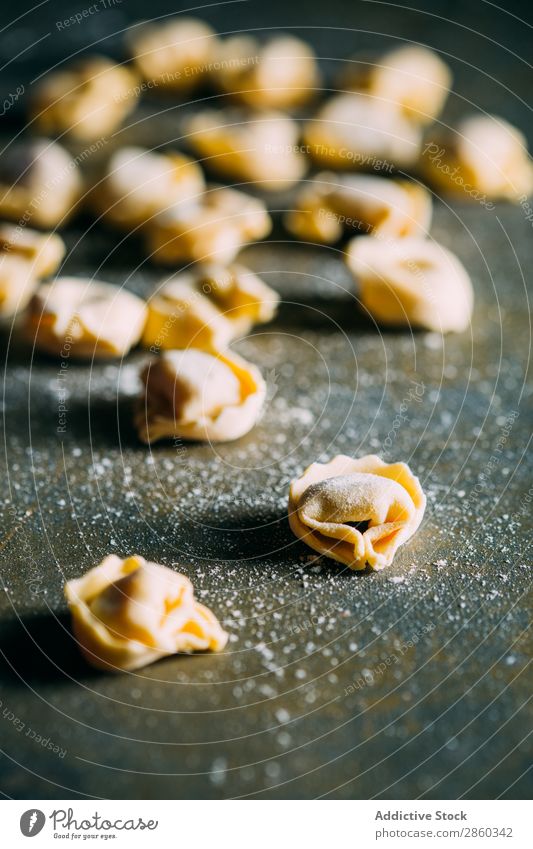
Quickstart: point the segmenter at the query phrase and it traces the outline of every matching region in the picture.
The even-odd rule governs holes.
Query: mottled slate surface
[[[2,497],[0,647],[4,657],[0,692],[1,790],[10,797],[285,797],[388,798],[523,797],[528,795],[527,682],[531,523],[531,384],[527,382],[531,336],[528,296],[533,258],[533,230],[525,208],[500,205],[494,211],[458,202],[437,204],[433,234],[460,255],[473,276],[477,303],[471,332],[458,336],[381,332],[357,309],[357,288],[344,268],[340,250],[296,245],[278,225],[269,243],[248,247],[241,258],[281,292],[283,302],[278,319],[238,343],[239,352],[262,367],[268,378],[269,401],[260,426],[238,443],[216,447],[158,445],[151,451],[139,445],[130,421],[142,351],[117,364],[68,365],[58,383],[59,363],[35,355],[17,335],[4,330]],[[226,32],[245,26],[284,28],[305,20],[327,70],[358,47],[391,42],[378,32],[431,43],[452,54],[459,94],[453,95],[446,114],[451,120],[471,103],[498,111],[532,133],[527,101],[532,73],[522,61],[530,37],[527,25],[485,3],[446,3],[447,23],[429,13],[408,12],[383,3],[269,4],[268,12],[256,1],[210,9],[205,15]],[[80,660],[69,631],[61,585],[111,552],[142,552],[189,575],[233,636],[223,655],[168,659],[139,673],[112,677],[89,671]],[[338,453],[384,453],[411,462],[428,494],[428,511],[421,530],[384,573],[359,575],[319,559],[291,536],[286,519],[287,480],[311,461]],[[124,2],[59,36],[53,21],[78,9],[58,2],[22,19],[0,37],[2,55],[52,33],[4,70],[4,91],[42,70],[146,12],[145,4]],[[65,268],[74,274],[92,273],[146,293],[160,272],[145,263],[136,240],[121,241],[87,219],[75,221],[65,235],[71,249]],[[161,124],[146,120],[132,134],[172,134],[180,116],[172,109]],[[67,394],[66,432],[58,434],[58,397]],[[16,107],[4,119],[9,132],[21,125]],[[111,36],[102,47],[119,56],[119,37]],[[272,200],[276,210],[290,204],[290,197]]]

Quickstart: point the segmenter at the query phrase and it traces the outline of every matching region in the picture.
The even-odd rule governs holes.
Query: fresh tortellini
[[[285,226],[297,238],[329,244],[337,242],[345,232],[395,238],[416,234],[425,235],[429,230],[432,213],[431,196],[422,185],[404,180],[393,181],[379,176],[362,174],[346,175],[323,172],[304,185],[298,194],[293,208],[284,217]]]
[[[113,672],[138,669],[162,658],[179,652],[188,653],[195,651],[220,651],[225,647],[228,637],[211,611],[195,599],[192,585],[188,578],[164,566],[146,561],[143,557],[136,555],[123,559],[115,555],[110,555],[80,578],[65,583],[65,594],[71,613],[74,636],[87,662],[97,668]]]
[[[274,37],[262,45],[252,36],[240,35],[223,40],[218,48],[216,68],[212,78],[216,86],[236,100],[257,109],[287,109],[304,103],[314,97],[320,84],[320,77],[315,55],[311,47],[299,39],[289,35],[281,35]]]
[[[32,98],[32,115],[38,128],[42,133],[51,135],[67,133],[74,140],[89,142],[111,133],[122,124],[123,120],[136,105],[136,93],[137,75],[123,65],[118,65],[104,57],[96,56],[83,60],[67,69],[48,74],[38,84]]]
[[[387,464],[374,454],[357,459],[344,455],[338,455],[328,463],[312,463],[299,478],[291,481],[289,498],[289,520],[292,532],[314,550],[355,570],[361,570],[368,566],[375,570],[382,569],[391,563],[398,548],[414,534],[422,520],[427,500],[419,482],[405,463]]]
[[[154,216],[177,204],[195,203],[201,197],[205,189],[205,183],[202,171],[198,164],[182,154],[175,152],[156,153],[141,147],[126,146],[111,155],[103,181],[96,186],[91,195],[92,206],[107,220],[120,228],[129,229],[149,223]]]
[[[246,243],[264,238],[270,232],[272,224],[264,202],[239,191],[223,187],[211,187],[194,203],[177,204],[153,218],[146,227],[146,241],[148,253],[154,261],[166,265],[174,265],[182,263],[215,261],[229,264]]]
[[[150,90],[160,88],[182,93],[186,93],[202,84],[209,75],[213,62],[216,57],[217,38],[213,29],[206,23],[197,18],[181,17],[158,23],[140,22],[131,27],[127,35],[127,41],[137,69],[145,81],[145,88]]]
[[[50,229],[64,225],[72,214],[81,195],[83,185],[76,162],[60,144],[46,139],[38,139],[16,142],[6,148],[0,156],[0,216],[16,221],[19,225]]]
[[[163,282],[148,302],[148,315],[143,334],[143,344],[153,350],[194,347],[208,351],[216,351],[226,347],[233,339],[248,333],[255,324],[268,322],[274,317],[279,301],[279,295],[250,270],[237,264],[227,267],[209,264],[200,266],[195,271],[184,271]]]
[[[375,57],[356,57],[346,66],[341,78],[342,87],[366,93],[383,100],[385,104],[395,104],[400,108],[407,118],[422,125],[429,124],[440,115],[449,92],[452,80],[449,67],[434,51],[419,45],[405,45]]]
[[[36,348],[55,355],[70,356],[82,359],[98,359],[124,356],[140,339],[145,323],[147,311],[145,302],[134,294],[112,284],[91,279],[61,277],[39,287],[31,302],[27,322],[27,333]]]
[[[20,226],[0,224],[0,317],[11,317],[26,306],[37,287],[41,279],[55,272],[63,259],[65,252],[64,242],[57,234],[49,233],[45,234]]]
[[[422,167],[427,177],[435,186],[466,199],[484,203],[500,199],[518,202],[533,193],[533,164],[528,152],[526,138],[519,130],[503,119],[492,115],[466,117],[456,128],[437,135],[425,145],[422,158]]]
[[[166,351],[143,370],[142,377],[145,388],[136,413],[136,425],[141,440],[149,444],[164,438],[175,438],[213,442],[223,442],[238,439],[249,431],[259,418],[266,395],[266,385],[259,371],[256,367],[229,351],[213,354],[191,348],[184,350]]]
[[[411,326],[443,333],[464,331],[469,325],[473,306],[473,290],[469,275],[459,259],[449,250],[432,240],[415,237],[392,240],[382,240],[370,237],[357,237],[350,242],[347,252],[347,263],[359,283],[359,297],[365,309],[381,324]]]
[[[299,129],[296,123],[285,114],[273,111],[256,113],[233,109],[228,111],[206,110],[198,113],[186,123],[189,144],[205,165],[223,177],[234,180],[256,183],[264,190],[277,190],[289,187],[302,177],[306,169],[306,159],[298,148]]]
[[[306,123],[304,130],[304,138],[309,155],[320,165],[338,170],[372,169],[376,171],[391,171],[394,167],[407,168],[414,165],[418,160],[422,138],[421,128],[407,118],[395,104],[387,104],[378,98],[358,93],[344,93],[333,97],[322,107],[314,118]]]

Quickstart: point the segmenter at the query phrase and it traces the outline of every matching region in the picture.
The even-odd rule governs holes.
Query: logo
[[[23,835],[27,837],[33,837],[40,833],[45,824],[46,818],[44,813],[37,809],[30,809],[23,813],[20,819],[20,829]]]

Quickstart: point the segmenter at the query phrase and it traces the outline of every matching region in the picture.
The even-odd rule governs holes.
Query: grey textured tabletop
[[[269,388],[266,412],[256,428],[239,442],[217,446],[157,444],[151,450],[139,444],[130,418],[144,352],[138,350],[117,364],[69,364],[63,382],[68,406],[65,432],[58,433],[58,362],[36,354],[10,329],[4,330],[1,572],[4,591],[0,600],[0,791],[14,798],[306,798],[324,796],[336,798],[525,798],[531,793],[529,656],[532,476],[531,453],[530,315],[528,298],[533,264],[533,225],[524,206],[471,204],[437,199],[432,235],[459,255],[473,278],[476,300],[471,330],[455,336],[380,330],[358,307],[356,286],[342,261],[342,250],[294,243],[279,225],[279,213],[291,197],[271,200],[277,225],[268,241],[247,247],[240,258],[282,294],[278,318],[238,342],[235,349],[262,368]],[[250,27],[295,29],[314,44],[326,70],[356,49],[411,38],[440,49],[453,67],[456,85],[444,118],[450,122],[472,105],[499,113],[531,135],[531,66],[527,65],[531,10],[511,3],[505,11],[485,2],[428,4],[420,12],[385,3],[267,4],[252,1],[206,8],[201,14],[223,32]],[[71,636],[63,593],[64,580],[79,575],[111,552],[141,554],[188,574],[232,636],[222,655],[177,656],[136,672],[113,676],[88,669]],[[288,481],[312,461],[337,455],[376,453],[410,463],[429,496],[423,527],[381,573],[356,573],[317,556],[291,535],[286,516]],[[38,72],[102,37],[101,49],[118,56],[119,29],[147,13],[144,4],[123,1],[59,38],[53,21],[76,10],[66,2],[36,10],[0,34],[0,57],[50,34],[5,70],[5,91],[21,80],[27,88]],[[124,241],[83,217],[66,229],[66,273],[94,275],[146,294],[161,272],[146,262],[135,238]],[[173,111],[161,123],[145,121],[125,135],[172,131]],[[15,110],[5,120],[4,138],[14,134],[23,116]],[[155,3],[163,15],[177,4]]]

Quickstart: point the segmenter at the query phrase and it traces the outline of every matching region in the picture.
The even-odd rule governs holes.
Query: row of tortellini
[[[183,127],[195,154],[208,158],[211,167],[224,177],[259,183],[264,188],[279,188],[296,182],[306,170],[306,153],[317,165],[338,170],[397,168],[417,169],[437,186],[469,196],[471,188],[477,197],[517,199],[533,190],[533,172],[524,136],[501,118],[489,115],[468,117],[454,130],[446,129],[426,137],[425,130],[440,116],[453,80],[448,65],[433,51],[420,45],[403,45],[380,54],[358,56],[342,64],[336,91],[304,124],[302,132],[285,112],[316,98],[323,82],[313,50],[305,42],[291,35],[278,34],[261,41],[248,33],[221,39],[208,24],[191,18],[181,17],[157,23],[138,22],[125,36],[131,62],[118,64],[102,56],[82,59],[71,67],[50,73],[37,85],[31,108],[31,121],[41,133],[89,142],[111,134],[133,110],[141,92],[163,90],[175,95],[188,95],[206,82],[238,106],[238,110],[199,110]]]
[[[271,230],[271,220],[264,203],[244,192],[222,186],[207,186],[200,165],[180,153],[157,153],[135,147],[122,148],[113,155],[102,178],[92,185],[85,180],[77,163],[59,143],[44,139],[17,142],[0,157],[0,216],[16,223],[19,230],[30,227],[62,229],[79,208],[89,208],[112,225],[126,231],[139,230],[145,239],[147,254],[156,262],[169,265],[213,259],[229,263],[247,242],[264,238]]]
[[[414,181],[386,179],[376,175],[337,175],[326,171],[307,182],[296,197],[294,208],[285,214],[285,226],[299,239],[330,244],[337,242],[345,232],[363,232],[347,246],[346,258],[359,283],[361,300],[365,308],[381,323],[414,325],[440,331],[461,330],[468,326],[472,307],[472,291],[468,276],[458,259],[440,245],[426,239],[431,220],[432,198],[425,188]],[[153,153],[140,148],[124,148],[112,157],[103,181],[90,196],[90,206],[113,225],[127,231],[139,228],[144,231],[150,256],[168,264],[210,260],[230,263],[244,243],[264,237],[272,225],[263,202],[242,192],[222,187],[207,189],[200,166],[183,155]],[[31,195],[46,197],[52,192],[58,206],[63,188],[67,204],[75,193],[75,172],[62,166],[63,181],[52,180],[56,157],[67,156],[56,143],[46,148],[39,147],[30,167],[26,166],[24,192],[16,184],[4,193],[5,211],[22,215]],[[14,313],[14,305],[25,306],[19,276],[2,257],[4,301],[0,311],[4,316]],[[24,243],[24,226],[13,227],[13,241]],[[46,216],[35,222],[50,226],[50,206],[45,202]],[[47,243],[61,244],[56,235]],[[22,165],[29,157],[21,156]]]
[[[377,175],[338,175],[325,171],[306,183],[284,217],[286,227],[295,236],[306,241],[334,244],[347,232],[363,233],[349,242],[346,251],[347,262],[359,283],[359,294],[364,307],[379,323],[416,326],[443,332],[467,328],[472,310],[472,288],[467,274],[457,257],[427,237],[431,221],[432,203],[428,190],[414,181],[386,179]],[[151,257],[168,264],[213,260],[224,264],[231,263],[244,243],[266,236],[272,224],[263,202],[235,189],[220,187],[207,189],[200,166],[181,154],[152,153],[141,148],[124,148],[112,156],[105,177],[88,199],[93,209],[114,226],[124,230],[143,230]],[[73,197],[75,173],[63,165],[62,172],[68,184],[56,180],[46,163],[66,154],[55,143],[44,149],[39,144],[36,158],[26,168],[24,193],[17,183],[3,195],[9,211],[21,215],[31,195],[45,197],[48,184],[58,206],[63,185],[65,199]],[[20,267],[5,258],[9,251],[30,257],[24,242],[45,240],[20,224],[12,228],[11,248],[6,243],[0,255],[1,287],[3,294],[0,314],[8,316],[26,303],[33,286],[21,284]],[[35,222],[50,226],[50,208],[47,202],[42,206],[48,217]],[[57,251],[62,241],[55,235],[46,240]],[[36,272],[27,275],[35,282],[41,274],[36,265],[25,265]],[[141,317],[126,331],[134,337]],[[74,283],[65,301],[78,297]],[[117,356],[128,347],[119,341]],[[214,347],[219,347],[229,340],[219,339]],[[13,192],[19,192],[18,207]],[[21,156],[22,165],[29,158]]]
[[[235,440],[249,431],[260,416],[266,395],[266,385],[259,369],[230,350],[230,343],[259,323],[270,321],[276,313],[279,296],[254,273],[242,265],[202,265],[191,271],[184,271],[162,281],[148,302],[119,286],[90,279],[60,277],[38,286],[38,274],[53,270],[63,255],[64,246],[59,236],[23,231],[24,245],[16,241],[17,228],[0,228],[0,249],[6,245],[5,263],[20,266],[20,274],[25,276],[25,298],[30,299],[25,318],[26,334],[34,349],[59,357],[92,361],[125,356],[138,342],[158,356],[142,370],[143,392],[136,409],[135,421],[141,440],[148,444],[169,437],[215,442]],[[0,292],[2,284],[2,262],[0,258]],[[27,257],[19,258],[23,248],[27,251]],[[6,242],[10,230],[12,234],[11,243]]]

